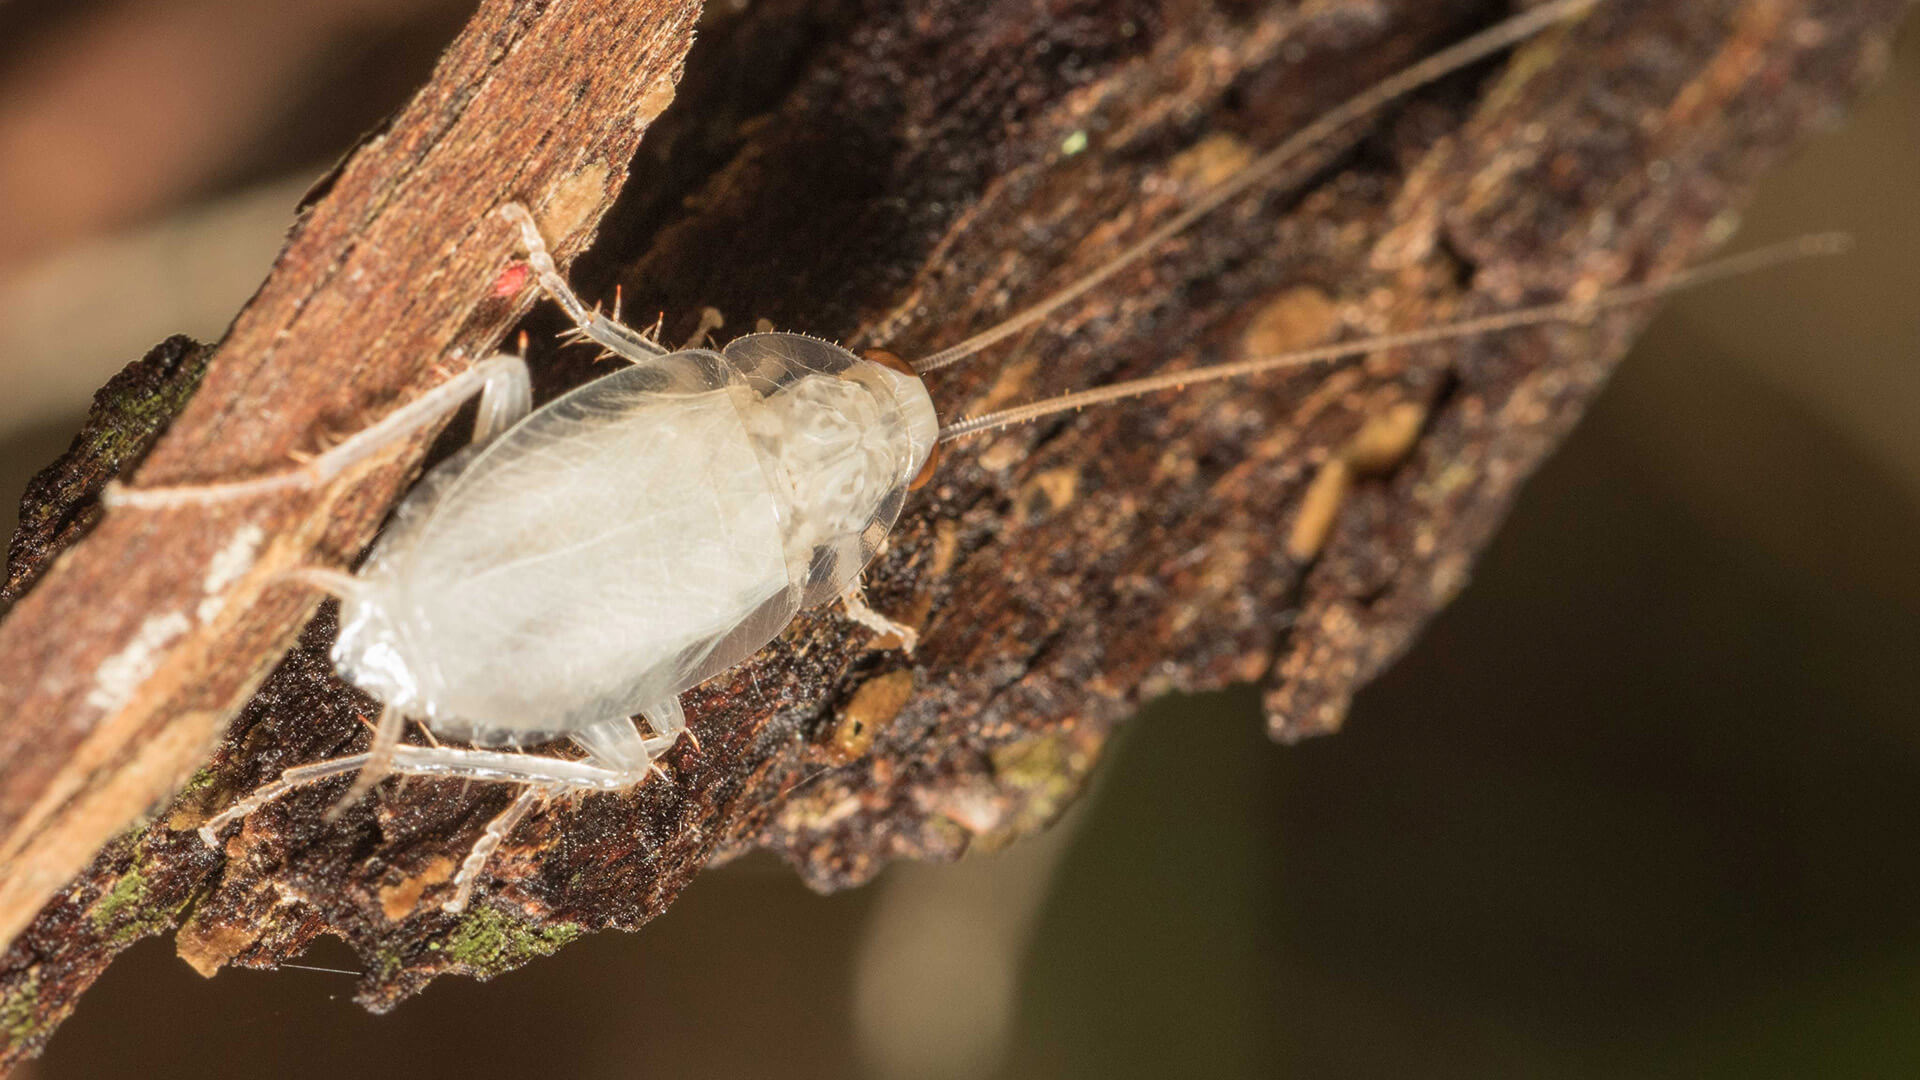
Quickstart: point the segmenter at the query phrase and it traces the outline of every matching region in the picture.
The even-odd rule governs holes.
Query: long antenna
[[[941,443],[1085,407],[1137,397],[1154,392],[1357,357],[1371,352],[1422,345],[1552,322],[1586,322],[1602,310],[1642,303],[1685,289],[1804,258],[1842,253],[1852,245],[1845,234],[1830,233],[1807,236],[1721,259],[1648,282],[1608,290],[1587,301],[1567,301],[1507,311],[1465,321],[1195,369],[1175,371],[1060,396],[959,421],[941,429]]]
[[[1600,0],[1552,0],[1456,43],[1387,78],[1327,112],[1201,196],[1192,205],[1090,273],[995,326],[913,364],[916,373],[923,375],[960,361],[1040,321],[1146,255],[1224,203],[1277,172],[1282,167],[1345,126],[1408,93],[1534,35],[1553,24],[1582,15]]]

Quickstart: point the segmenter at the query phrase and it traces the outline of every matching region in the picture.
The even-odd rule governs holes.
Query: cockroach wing
[[[486,742],[533,741],[662,704],[710,671],[718,643],[741,643],[742,623],[751,623],[755,650],[789,621],[801,604],[784,556],[783,508],[742,419],[757,395],[717,354],[690,350],[616,372],[549,403],[486,446],[450,479],[435,476],[422,492],[432,505],[404,507],[361,572],[363,589],[344,603],[335,657],[344,675],[396,706],[430,720],[437,730]]]
[[[585,385],[541,408],[476,452],[463,452],[433,471],[403,503],[343,602],[334,658],[345,677],[441,732],[487,743],[539,741],[657,706],[752,655],[780,632],[801,608],[839,596],[866,565],[897,518],[907,482],[922,465],[938,433],[931,403],[919,381],[799,334],[755,334],[732,343],[723,354],[694,349],[647,360]]]

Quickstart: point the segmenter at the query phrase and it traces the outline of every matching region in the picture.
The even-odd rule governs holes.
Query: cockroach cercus
[[[1134,380],[942,425],[921,378],[1038,322],[1349,124],[1397,97],[1586,10],[1601,0],[1554,0],[1461,41],[1361,93],[1251,162],[1102,267],[999,325],[910,366],[880,349],[859,354],[797,333],[751,333],[720,348],[671,349],[583,304],[561,276],[526,206],[504,205],[538,283],[587,338],[631,364],[532,410],[527,367],[504,353],[478,362],[304,465],[261,477],[211,485],[110,490],[112,507],[162,508],[320,485],[443,419],[477,392],[481,400],[472,443],[428,472],[402,501],[357,573],[311,568],[295,576],[340,597],[340,630],[331,654],[341,675],[385,703],[367,751],[292,768],[206,822],[200,834],[211,845],[222,828],[295,788],[358,771],[341,806],[391,773],[517,784],[524,791],[486,827],[455,875],[444,910],[463,911],[489,858],[525,814],[553,796],[622,790],[640,783],[688,729],[678,696],[759,651],[803,609],[839,598],[853,619],[912,648],[916,634],[864,605],[858,578],[896,521],[907,493],[933,472],[940,443],[1061,412],[1207,381],[1243,377],[1545,322],[1587,319],[1599,309],[1643,302],[1681,287],[1836,247],[1835,238],[1815,237],[1572,302],[1513,310],[1481,319]],[[409,718],[470,746],[405,744],[400,739]],[[583,757],[520,754],[517,748],[566,738]]]

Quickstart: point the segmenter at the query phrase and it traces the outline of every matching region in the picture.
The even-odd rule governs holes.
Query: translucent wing
[[[424,521],[379,554],[391,590],[387,596],[430,713],[488,728],[564,731],[654,705],[684,689],[689,671],[709,669],[716,643],[732,640],[742,620],[755,613],[783,625],[799,607],[782,552],[781,511],[740,419],[741,400],[752,392],[706,356],[707,373],[663,384],[656,364],[627,369],[581,388],[531,415],[464,468]]]

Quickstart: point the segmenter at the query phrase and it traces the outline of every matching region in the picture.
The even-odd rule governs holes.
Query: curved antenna
[[[1442,325],[1200,368],[1171,372],[1064,395],[959,421],[941,429],[941,443],[1091,406],[1132,398],[1159,391],[1351,358],[1378,351],[1422,345],[1554,322],[1584,323],[1603,310],[1646,302],[1679,291],[1808,257],[1841,254],[1851,246],[1851,238],[1839,232],[1807,236],[1717,260],[1652,281],[1608,290],[1587,301],[1565,301],[1518,309]]]
[[[1555,0],[1510,18],[1442,50],[1389,77],[1324,114],[1205,193],[1189,207],[1088,274],[997,325],[914,363],[915,372],[921,375],[949,366],[1037,323],[1166,242],[1215,209],[1264,179],[1343,127],[1406,94],[1536,34],[1555,23],[1582,15],[1600,0]]]

